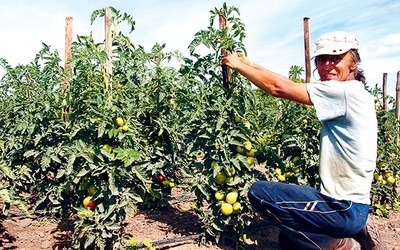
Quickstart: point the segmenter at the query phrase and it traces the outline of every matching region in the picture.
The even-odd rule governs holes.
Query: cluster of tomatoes
[[[237,145],[236,148],[236,156],[239,157],[244,156],[248,165],[250,166],[254,164],[255,162],[255,150],[254,150],[251,142],[249,141],[245,141],[243,144],[243,146]]]
[[[216,183],[219,188],[214,194],[214,198],[220,203],[220,211],[223,215],[228,216],[232,214],[238,214],[242,209],[242,204],[238,201],[239,195],[238,191],[234,188],[229,186],[233,182],[235,181],[235,177],[237,174],[237,169],[232,165],[229,170],[224,169],[218,172],[214,178],[214,182]],[[255,151],[250,141],[246,141],[241,145],[236,145],[236,157],[245,157],[246,163],[250,166],[255,163]],[[217,167],[218,163],[214,160],[211,164],[211,169],[213,170]]]
[[[160,174],[157,177],[157,181],[163,186],[168,188],[172,188],[175,187],[175,180],[172,178],[166,178],[164,175]]]
[[[99,189],[96,185],[92,183],[92,180],[88,177],[85,178],[84,177],[81,186],[86,189],[87,195],[84,199],[83,202],[83,206],[88,209],[92,210],[95,209],[95,208],[97,204],[93,197],[99,190]]]
[[[384,185],[393,185],[396,181],[396,179],[391,172],[387,172],[383,174],[377,173],[374,174],[374,180],[378,182],[380,182]]]
[[[224,189],[224,184],[228,184],[232,182],[235,174],[236,174],[236,170],[232,165],[230,171],[220,170],[222,171],[218,172],[214,179],[215,183],[221,188],[215,192],[214,196],[217,201],[221,203],[221,208],[220,210],[222,214],[227,216],[234,213],[238,213],[241,209],[241,204],[237,201],[238,197],[238,191],[231,187]],[[216,167],[217,163],[213,161],[210,168],[214,169]]]
[[[118,126],[118,130],[124,131],[125,132],[129,131],[129,127],[125,122],[123,118],[119,117],[117,117],[115,121],[116,125]]]
[[[292,160],[292,162],[294,165],[295,166],[288,169],[286,169],[285,173],[281,168],[277,167],[275,170],[275,177],[276,177],[278,181],[283,182],[287,181],[288,179],[289,178],[298,174],[303,170],[299,165],[300,164],[296,164],[301,160],[300,156],[294,156]]]
[[[118,131],[121,131],[125,132],[129,131],[129,127],[128,125],[123,118],[119,117],[118,116],[115,120],[115,124],[117,127]],[[112,146],[108,144],[104,144],[103,147],[103,149],[107,151],[107,152],[111,154],[113,150],[113,146]]]
[[[96,208],[97,203],[96,202],[93,198],[94,194],[100,190],[92,183],[91,182],[90,178],[84,178],[82,183],[82,187],[86,189],[88,194],[89,195],[84,198],[83,202],[83,206],[88,209],[92,210]],[[123,118],[119,117],[115,118],[115,123],[118,128],[118,130],[126,132],[130,130]],[[113,149],[112,145],[107,144],[103,144],[103,149],[107,151],[108,153],[112,153]]]
[[[241,203],[238,200],[238,195],[239,197],[238,191],[233,188],[229,188],[226,190],[220,190],[216,191],[214,195],[215,199],[219,202],[221,202],[221,210],[220,210],[222,214],[228,216],[232,214],[236,214],[241,211],[242,207]]]

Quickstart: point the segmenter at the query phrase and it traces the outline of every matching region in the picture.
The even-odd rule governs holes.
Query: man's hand
[[[254,66],[254,63],[253,63],[249,60],[247,58],[243,53],[244,52],[236,52],[232,54],[226,54],[222,59],[222,64],[225,65],[234,70],[236,70],[241,67],[242,64],[245,64],[250,66]]]

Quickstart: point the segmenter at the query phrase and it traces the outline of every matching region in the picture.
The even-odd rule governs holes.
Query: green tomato
[[[122,127],[124,125],[124,121],[123,118],[119,117],[118,118],[117,116],[116,121],[117,126]]]

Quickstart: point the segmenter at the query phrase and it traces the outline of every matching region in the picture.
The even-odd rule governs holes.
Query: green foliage
[[[123,238],[123,222],[131,210],[137,209],[137,204],[142,203],[151,208],[166,205],[172,188],[156,181],[156,177],[161,174],[170,180],[175,179],[179,185],[180,176],[185,175],[183,166],[187,165],[186,152],[183,138],[184,132],[176,123],[181,116],[175,102],[179,95],[180,84],[184,84],[177,70],[162,64],[174,59],[179,60],[179,53],[164,53],[165,45],[155,44],[151,51],[147,52],[140,46],[136,48],[129,39],[120,33],[113,37],[113,71],[111,76],[107,76],[105,66],[107,57],[100,44],[95,43],[91,36],[79,37],[73,48],[72,64],[74,69],[73,76],[70,80],[72,87],[68,89],[68,104],[71,108],[72,112],[67,123],[70,129],[69,140],[74,143],[73,152],[68,161],[68,168],[73,169],[69,176],[73,186],[77,186],[86,178],[90,178],[99,189],[92,198],[98,203],[92,216],[80,216],[75,226],[74,241],[75,247],[86,247],[94,245],[101,248],[121,246]],[[87,194],[86,188],[77,192],[76,200],[81,201]],[[117,116],[124,120],[125,129],[116,124]],[[80,206],[79,202],[74,206]]]
[[[180,126],[180,92],[186,82],[181,80],[179,71],[166,65],[172,60],[180,60],[181,54],[164,52],[165,45],[156,44],[149,53],[140,46],[136,48],[126,36],[115,31],[113,39],[113,71],[111,76],[106,75],[105,66],[107,59],[103,44],[95,42],[92,36],[78,36],[72,47],[71,72],[66,72],[58,65],[60,61],[57,52],[52,52],[46,44],[32,64],[13,68],[2,62],[8,73],[2,80],[1,91],[1,110],[5,115],[1,117],[2,167],[2,172],[10,168],[10,175],[1,176],[8,185],[2,194],[8,208],[10,204],[18,205],[18,197],[10,194],[26,192],[34,195],[36,199],[36,212],[66,216],[78,215],[73,236],[74,248],[101,248],[120,247],[123,242],[123,224],[126,217],[141,202],[152,208],[167,204],[171,188],[156,181],[157,175],[162,174],[176,185],[180,185],[180,177],[185,175],[185,167],[188,163],[184,141],[184,130]],[[82,207],[82,202],[89,194],[97,204],[92,211]],[[124,119],[124,126],[118,126],[115,121],[118,116]],[[113,10],[115,17],[129,17]],[[90,193],[90,186],[95,186],[96,192]],[[64,89],[65,78],[69,87]]]
[[[288,78],[295,82],[305,82],[305,80],[301,77],[304,71],[304,70],[301,66],[293,65],[290,67],[289,74]]]
[[[213,58],[218,65],[220,64],[220,52],[222,48],[226,49],[228,51],[232,52],[235,48],[240,47],[244,48],[243,40],[245,39],[245,25],[241,22],[240,18],[234,15],[240,15],[239,9],[233,6],[227,6],[225,2],[222,8],[216,8],[210,11],[209,27],[205,30],[202,30],[196,33],[194,38],[189,46],[190,53],[193,55],[195,51],[199,46],[203,46],[211,50],[209,56],[213,56]],[[220,17],[225,20],[226,24],[222,29],[218,29],[214,27],[214,23],[217,18],[219,19]]]
[[[218,239],[228,233],[241,232],[248,220],[250,209],[246,199],[246,193],[251,183],[255,180],[259,173],[251,168],[254,163],[254,154],[252,157],[237,153],[236,148],[243,147],[244,142],[256,143],[253,138],[255,134],[252,129],[251,115],[255,110],[256,97],[248,81],[236,74],[232,74],[230,80],[228,89],[224,87],[220,65],[220,52],[223,47],[231,51],[236,47],[243,47],[242,40],[244,36],[244,26],[238,18],[233,17],[234,12],[238,14],[238,9],[224,5],[223,9],[211,11],[210,25],[207,30],[198,32],[189,47],[195,59],[187,59],[185,64],[181,67],[181,71],[189,80],[187,88],[193,92],[188,93],[187,99],[192,101],[187,104],[184,114],[187,118],[186,123],[191,129],[186,140],[191,154],[199,156],[192,166],[193,175],[191,191],[196,195],[196,207],[195,212],[204,223],[206,231]],[[222,215],[221,210],[222,202],[215,199],[214,194],[219,190],[226,193],[232,190],[238,191],[238,200],[241,204],[243,209],[232,215]],[[227,25],[223,30],[215,29],[213,25],[214,19],[220,15],[227,19]],[[199,46],[204,46],[210,49],[210,53],[205,55],[194,53]],[[218,173],[224,173],[228,178],[224,181],[216,180]],[[235,235],[237,240],[239,235]]]
[[[13,189],[12,186],[13,182],[17,181],[17,179],[13,172],[9,169],[7,165],[1,159],[0,166],[0,171],[2,175],[0,179],[0,198],[3,202],[2,214],[7,215],[10,209],[11,205],[13,205],[19,209],[22,212],[29,216],[30,214],[27,207],[24,202],[22,197],[16,194]]]
[[[60,61],[57,51],[51,52],[49,46],[43,44],[43,48],[36,56],[33,62],[28,65],[19,65],[14,68],[6,65],[7,74],[1,79],[1,103],[0,110],[3,115],[0,119],[1,128],[0,139],[2,146],[2,158],[5,164],[10,169],[9,175],[5,176],[9,181],[9,189],[18,194],[31,193],[37,200],[37,205],[42,204],[44,200],[50,201],[60,208],[60,204],[56,200],[55,193],[60,193],[64,187],[56,178],[56,171],[62,164],[63,159],[65,159],[66,150],[63,144],[65,129],[59,114],[62,98],[62,81],[63,69],[58,65]],[[61,208],[52,212],[62,212]]]
[[[276,180],[279,174],[283,175],[288,182],[302,185],[307,184],[314,187],[318,187],[318,171],[319,149],[319,136],[321,127],[320,123],[316,117],[315,111],[310,107],[285,100],[280,100],[277,104],[274,119],[270,119],[268,124],[264,126],[268,128],[260,139],[262,143],[260,151],[263,151],[267,167],[270,168],[266,178]]]
[[[372,187],[372,203],[375,207],[375,213],[380,216],[387,216],[379,212],[382,206],[390,205],[391,209],[396,207],[396,201],[399,196],[398,182],[400,175],[400,146],[399,141],[400,121],[396,119],[393,112],[388,112],[383,110],[382,99],[383,93],[377,86],[369,91],[376,97],[376,101],[378,124],[378,137],[377,160],[377,164],[374,181]],[[386,101],[390,107],[394,103],[394,99],[389,97]],[[394,184],[390,182],[394,180]]]
[[[382,204],[379,203],[375,204],[374,208],[374,212],[377,216],[384,217],[388,218],[389,216],[389,210],[387,208],[386,204]]]

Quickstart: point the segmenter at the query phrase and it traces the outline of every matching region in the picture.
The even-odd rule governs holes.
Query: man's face
[[[353,72],[357,65],[353,60],[350,51],[339,55],[321,55],[316,58],[318,72],[322,81],[327,81],[334,80],[339,81],[354,80],[354,74]]]

